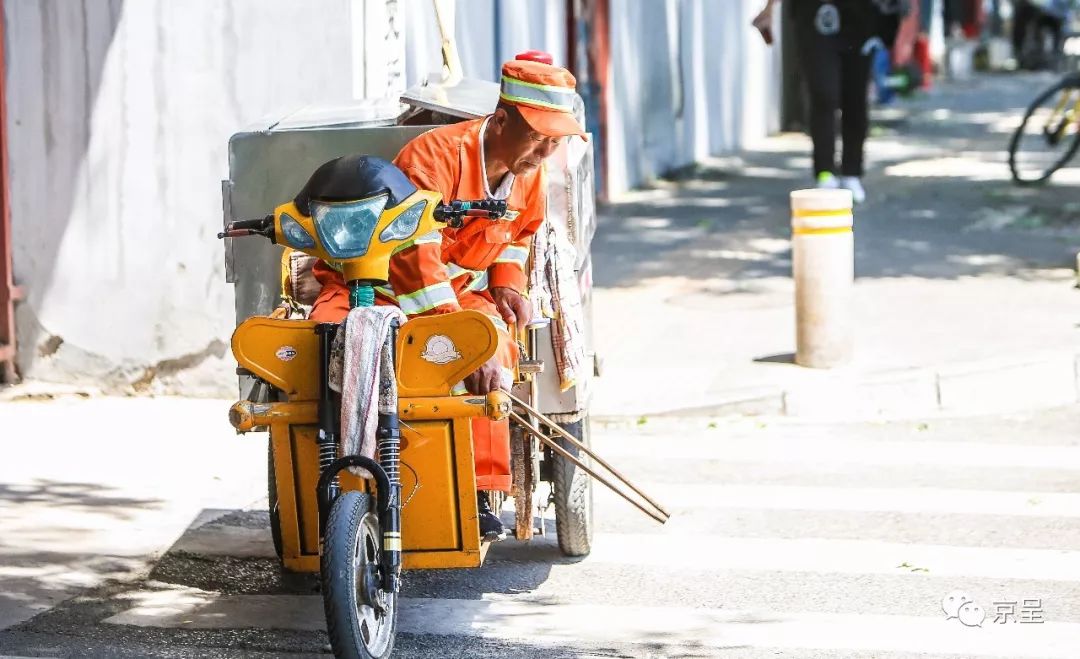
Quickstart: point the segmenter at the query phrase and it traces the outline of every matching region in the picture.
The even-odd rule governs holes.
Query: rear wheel
[[[1009,148],[1009,164],[1014,181],[1022,185],[1031,185],[1043,183],[1056,171],[1068,163],[1080,146],[1080,87],[1075,79],[1062,81],[1039,96],[1028,109],[1021,124],[1012,137]]]
[[[321,561],[321,575],[328,634],[335,657],[351,659],[383,659],[391,655],[395,638],[397,618],[397,594],[380,591],[379,560],[381,555],[382,537],[372,498],[364,493],[350,491],[342,494],[333,503],[327,521]]]
[[[593,538],[593,505],[592,478],[582,469],[564,457],[553,452],[553,493],[556,517],[556,529],[559,546],[564,555],[574,557],[589,555]],[[591,447],[588,416],[570,424],[561,424],[563,429],[576,438],[587,447]],[[564,438],[558,437],[560,446],[588,465],[590,459]]]
[[[268,444],[268,478],[267,482],[269,519],[273,545],[277,556],[280,560],[283,555],[282,534],[276,478],[276,469],[273,451],[273,444],[272,439]]]

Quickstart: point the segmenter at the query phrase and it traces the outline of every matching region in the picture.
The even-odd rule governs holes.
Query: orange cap
[[[534,130],[547,136],[558,137],[576,135],[588,139],[585,130],[574,117],[573,108],[576,91],[576,79],[567,69],[536,61],[514,60],[505,63],[502,68],[500,100],[515,106]]]

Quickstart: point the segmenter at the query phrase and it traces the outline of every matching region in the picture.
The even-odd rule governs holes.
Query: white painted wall
[[[15,275],[29,295],[18,307],[20,371],[30,378],[94,381],[110,387],[158,376],[157,388],[202,392],[232,390],[232,358],[222,359],[233,324],[231,287],[224,282],[222,247],[214,237],[222,219],[220,181],[228,175],[227,144],[231,133],[263,116],[306,103],[346,101],[352,97],[350,0],[126,0],[7,0],[5,7],[8,77],[7,88]],[[201,364],[178,385],[169,373]]]
[[[340,103],[388,84],[364,55],[379,46],[380,33],[357,13],[380,0],[6,0],[5,7],[15,276],[29,297],[17,307],[20,370],[27,378],[92,382],[110,389],[129,387],[183,393],[231,393],[233,362],[226,345],[233,325],[231,287],[224,282],[222,249],[214,236],[221,222],[220,180],[226,177],[228,136],[255,121],[305,104]],[[731,151],[776,125],[779,77],[773,59],[747,24],[761,0],[611,0],[612,64],[608,154],[609,189],[616,194],[666,171],[709,155]],[[526,49],[544,49],[566,64],[566,3],[559,0],[458,0],[456,30],[465,75],[495,80],[501,62]],[[405,24],[405,83],[415,84],[441,68],[438,33],[430,0],[398,0]]]
[[[778,130],[780,105],[780,50],[767,48],[749,22],[763,6],[763,0],[610,0],[611,54],[607,155],[608,192],[615,196],[667,171],[712,156],[740,150],[748,141]],[[525,0],[514,2],[491,0],[458,0],[456,34],[465,76],[497,79],[500,64],[522,50],[539,49],[553,53],[557,64],[566,65],[566,3],[559,0]],[[407,80],[414,85],[440,70],[439,37],[430,0],[406,0]]]
[[[564,0],[456,0],[455,35],[465,76],[487,80],[498,80],[502,62],[525,50],[543,50],[552,54],[557,65],[566,66],[566,9]],[[441,71],[440,37],[431,0],[404,0],[406,9],[406,67],[409,84],[419,84],[431,74]]]
[[[768,49],[749,23],[763,5],[762,0],[660,0],[645,2],[634,0],[611,0],[611,59],[607,153],[609,193],[614,196],[670,170],[715,155],[738,151],[750,140],[778,130],[780,102],[780,49]]]

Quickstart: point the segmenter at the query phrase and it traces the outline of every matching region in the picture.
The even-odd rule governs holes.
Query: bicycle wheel
[[[1065,165],[1074,155],[1080,145],[1080,80],[1070,77],[1063,80],[1040,95],[1029,107],[1021,124],[1012,137],[1009,148],[1009,164],[1013,179],[1017,184],[1028,185],[1043,183],[1056,171]]]

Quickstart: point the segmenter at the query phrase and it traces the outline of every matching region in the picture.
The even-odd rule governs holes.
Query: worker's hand
[[[497,287],[490,290],[498,311],[507,324],[511,326],[516,326],[517,330],[524,328],[530,322],[532,315],[532,306],[521,294],[511,288]]]
[[[502,388],[502,370],[500,362],[493,356],[475,371],[464,379],[464,384],[469,393],[476,395],[483,395]]]
[[[752,22],[753,27],[761,33],[762,37],[766,44],[771,45],[774,40],[772,32],[773,18],[773,3],[769,2],[766,6],[755,18]]]
[[[293,277],[293,298],[299,303],[305,305],[313,305],[321,290],[321,285],[314,275],[312,269],[318,258],[310,256],[303,256],[295,259],[292,264],[294,270]]]

